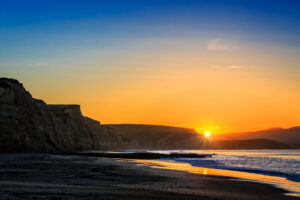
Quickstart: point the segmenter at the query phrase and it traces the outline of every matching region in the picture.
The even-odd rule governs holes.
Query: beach
[[[90,199],[194,199],[299,199],[299,198],[283,195],[288,192],[274,187],[270,185],[245,181],[228,177],[212,176],[191,173],[184,171],[174,170],[158,167],[144,163],[140,160],[136,163],[134,160],[80,156],[41,154],[2,154],[0,157],[0,199]]]

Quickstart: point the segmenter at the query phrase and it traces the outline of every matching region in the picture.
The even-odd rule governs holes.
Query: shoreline
[[[268,184],[286,191],[285,195],[290,196],[296,197],[300,198],[300,182],[291,181],[284,177],[259,174],[242,171],[231,170],[223,169],[217,169],[205,167],[200,167],[196,166],[196,167],[184,162],[177,162],[169,160],[136,160],[131,161],[133,162],[140,163],[151,166],[155,168],[167,169],[172,170],[183,171],[195,174],[205,175],[206,176],[219,177],[231,179],[233,178],[238,180],[236,181],[241,181],[254,182],[264,184]]]
[[[111,158],[104,158],[81,156],[73,156],[46,154],[0,154],[0,199],[10,199],[14,200],[23,199],[89,199],[150,199],[196,199],[221,199],[263,199],[267,200],[286,199],[299,199],[299,198],[283,195],[287,191],[265,184],[250,182],[216,176],[207,176],[199,174],[194,174],[184,171],[157,168],[130,160]]]

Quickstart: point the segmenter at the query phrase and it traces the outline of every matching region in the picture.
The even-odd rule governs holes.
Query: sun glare
[[[199,126],[196,128],[194,129],[200,134],[204,134],[205,138],[206,136],[207,138],[212,136],[212,131],[214,135],[215,134],[218,134],[220,127],[217,125],[213,126],[209,126],[207,125],[205,126],[199,127]]]
[[[208,131],[207,131],[204,133],[205,137],[210,137],[211,135],[212,134]]]

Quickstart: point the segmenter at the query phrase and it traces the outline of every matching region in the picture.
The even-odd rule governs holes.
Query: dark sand
[[[152,168],[148,166],[142,166],[134,163],[126,162],[111,158],[102,158],[78,156],[67,156],[40,154],[0,154],[0,199],[11,199],[16,200],[37,199],[54,200],[62,199],[66,200],[77,199],[91,200],[98,199],[181,199],[258,199],[268,199],[272,200],[281,199],[299,199],[283,195],[286,191],[275,188],[269,185],[235,180],[226,178],[205,176],[198,174],[191,174],[186,172],[163,169]]]

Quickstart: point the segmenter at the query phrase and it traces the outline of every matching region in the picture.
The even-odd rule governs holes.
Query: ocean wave
[[[232,155],[216,154],[212,154],[212,157],[203,159],[191,158],[182,158],[166,159],[178,162],[183,162],[188,163],[196,167],[202,167],[218,169],[232,170],[267,175],[284,177],[288,179],[293,181],[300,182],[300,159],[291,159],[289,153],[282,153],[280,156],[282,157],[274,157],[274,154],[268,152],[267,154],[263,154],[257,155],[253,154],[245,155]]]

